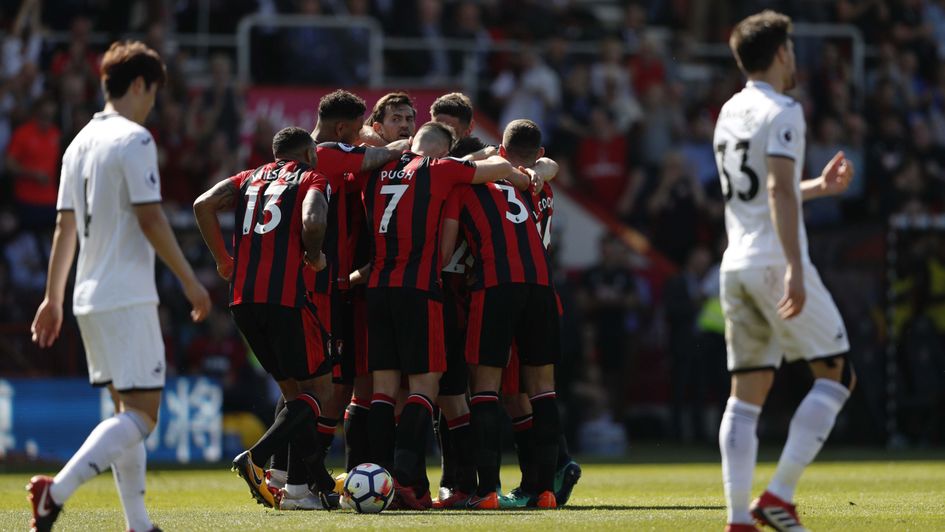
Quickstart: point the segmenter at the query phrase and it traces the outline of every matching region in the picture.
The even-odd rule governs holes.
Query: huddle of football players
[[[560,357],[559,304],[552,282],[549,255],[553,195],[549,183],[559,167],[544,155],[539,127],[527,119],[508,123],[499,146],[487,146],[473,136],[473,109],[468,96],[458,93],[443,94],[430,107],[431,121],[418,127],[412,101],[406,93],[388,93],[377,102],[365,124],[365,101],[349,91],[337,90],[320,99],[314,131],[289,126],[273,137],[274,161],[219,182],[193,203],[197,224],[223,276],[230,284],[230,312],[252,351],[282,391],[274,422],[256,444],[235,458],[232,464],[259,504],[290,511],[338,508],[342,477],[332,478],[323,463],[343,414],[347,471],[365,461],[383,465],[394,477],[394,508],[421,510],[432,508],[498,509],[523,507],[552,508],[565,505],[582,471],[569,455],[562,432],[554,386],[554,368]],[[522,477],[519,485],[501,497],[499,477],[503,407],[512,421]],[[426,447],[432,427],[442,455],[442,475],[436,499],[432,497],[426,471]],[[232,251],[228,250],[218,216],[224,210],[235,217]]]

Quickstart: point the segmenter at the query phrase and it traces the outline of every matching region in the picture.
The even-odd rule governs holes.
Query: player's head
[[[370,119],[370,123],[375,132],[388,143],[401,139],[406,139],[414,135],[416,128],[416,111],[410,98],[406,93],[399,92],[387,94],[378,100],[373,109]]]
[[[534,165],[536,161],[544,155],[544,150],[541,144],[542,140],[541,130],[535,122],[527,119],[518,119],[511,122],[506,126],[503,136],[502,144],[499,150],[501,155],[516,167],[521,166],[528,168]]]
[[[792,23],[791,18],[783,14],[770,10],[765,11],[748,17],[737,24],[729,39],[729,45],[741,70],[748,76],[773,73],[781,78],[784,91],[795,87],[795,56],[791,39]]]
[[[359,143],[359,133],[364,121],[364,115],[366,108],[364,100],[351,92],[339,89],[321,98],[318,108],[318,120],[313,137],[317,131],[317,141],[323,142],[332,141],[355,145]]]
[[[443,124],[431,121],[426,123],[417,130],[413,140],[411,151],[424,156],[437,158],[445,156],[449,153],[455,141],[455,134],[452,128]]]
[[[137,116],[128,118],[144,120],[154,104],[157,91],[166,81],[166,68],[158,53],[140,41],[118,41],[113,43],[103,57],[101,65],[101,81],[106,100],[113,103],[123,99],[129,103],[132,112]]]
[[[286,127],[277,132],[273,137],[272,146],[273,155],[275,160],[293,160],[302,162],[314,168],[317,164],[316,145],[314,140],[308,131],[298,127]]]
[[[460,158],[464,157],[470,154],[484,149],[487,146],[477,137],[468,136],[470,137],[462,137],[456,140],[450,152],[450,156]]]
[[[457,92],[453,92],[441,96],[436,99],[431,106],[430,113],[433,120],[447,125],[453,128],[461,139],[470,136],[474,127],[473,114],[473,107],[470,98],[464,94]]]

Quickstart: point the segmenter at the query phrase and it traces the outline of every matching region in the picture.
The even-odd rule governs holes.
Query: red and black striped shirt
[[[230,178],[240,191],[240,198],[235,210],[234,241],[234,269],[231,285],[230,304],[253,303],[267,303],[299,308],[304,305],[308,285],[303,272],[310,271],[303,263],[304,249],[302,243],[302,203],[308,191],[314,189],[327,195],[328,180],[303,163],[281,160],[236,175]]]
[[[348,243],[352,210],[361,209],[360,202],[352,203],[345,192],[346,181],[350,175],[360,171],[367,148],[332,142],[319,143],[316,149],[317,159],[317,171],[328,179],[329,191],[328,223],[322,248],[327,260],[327,267],[318,273],[306,270],[313,278],[314,292],[326,294],[330,292],[337,279],[343,279],[346,286],[353,258],[348,251]]]
[[[551,221],[554,211],[554,195],[550,183],[546,182],[538,195],[527,195],[529,200],[535,222],[544,245],[546,249],[549,248],[551,240]]]
[[[463,187],[454,191],[447,202],[444,218],[459,220],[474,259],[472,290],[480,289],[508,283],[526,283],[551,286],[551,272],[550,263],[537,226],[531,199],[503,180],[499,182]]]
[[[455,186],[471,183],[475,175],[475,165],[452,158],[436,159],[405,152],[401,158],[368,175],[363,194],[369,228],[373,234],[372,267],[368,287],[405,287],[440,292],[439,275],[440,263],[439,230],[443,206],[450,192]]]

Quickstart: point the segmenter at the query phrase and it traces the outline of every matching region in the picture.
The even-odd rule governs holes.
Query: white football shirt
[[[115,112],[100,112],[80,131],[64,153],[57,207],[60,211],[75,211],[79,241],[79,252],[73,302],[75,315],[83,315],[137,304],[158,303],[154,267],[155,252],[140,228],[134,209],[135,205],[160,202],[161,198],[156,146],[152,136],[145,128]]]
[[[806,127],[802,106],[792,98],[776,92],[771,85],[763,82],[749,81],[743,90],[732,97],[722,108],[715,130],[713,143],[723,194],[726,200],[725,216],[728,244],[721,265],[723,271],[784,264],[786,260],[779,238],[772,222],[767,189],[767,156],[787,157],[795,161],[795,187],[799,211],[801,207],[800,183],[804,160]],[[802,213],[798,217],[800,250],[803,262],[809,262],[807,237]]]

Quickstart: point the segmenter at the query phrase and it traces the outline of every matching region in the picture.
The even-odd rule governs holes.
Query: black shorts
[[[439,395],[460,395],[466,393],[468,386],[468,369],[465,357],[466,330],[468,325],[469,291],[466,287],[465,275],[445,272],[442,274],[444,292],[443,311],[447,369],[439,381]]]
[[[433,293],[412,288],[392,287],[380,287],[367,289],[368,345],[368,358],[370,371],[397,370],[409,375],[445,371],[446,367],[442,303]]]
[[[365,291],[363,285],[349,290],[335,292],[333,300],[333,331],[336,342],[338,356],[333,369],[333,382],[339,384],[353,385],[355,377],[368,376],[367,343],[368,338],[367,323],[367,307]]]
[[[270,304],[245,303],[230,308],[231,313],[237,325],[262,367],[278,381],[289,379],[304,380],[327,374],[331,369],[331,364],[327,356],[329,333],[322,321],[329,319],[327,309],[319,309],[317,317],[312,308],[294,308]]]
[[[521,365],[540,366],[557,363],[560,358],[560,321],[556,296],[552,287],[534,284],[510,283],[475,291],[471,295],[466,347],[466,358],[468,363],[504,368],[508,365],[513,339],[517,345]]]

